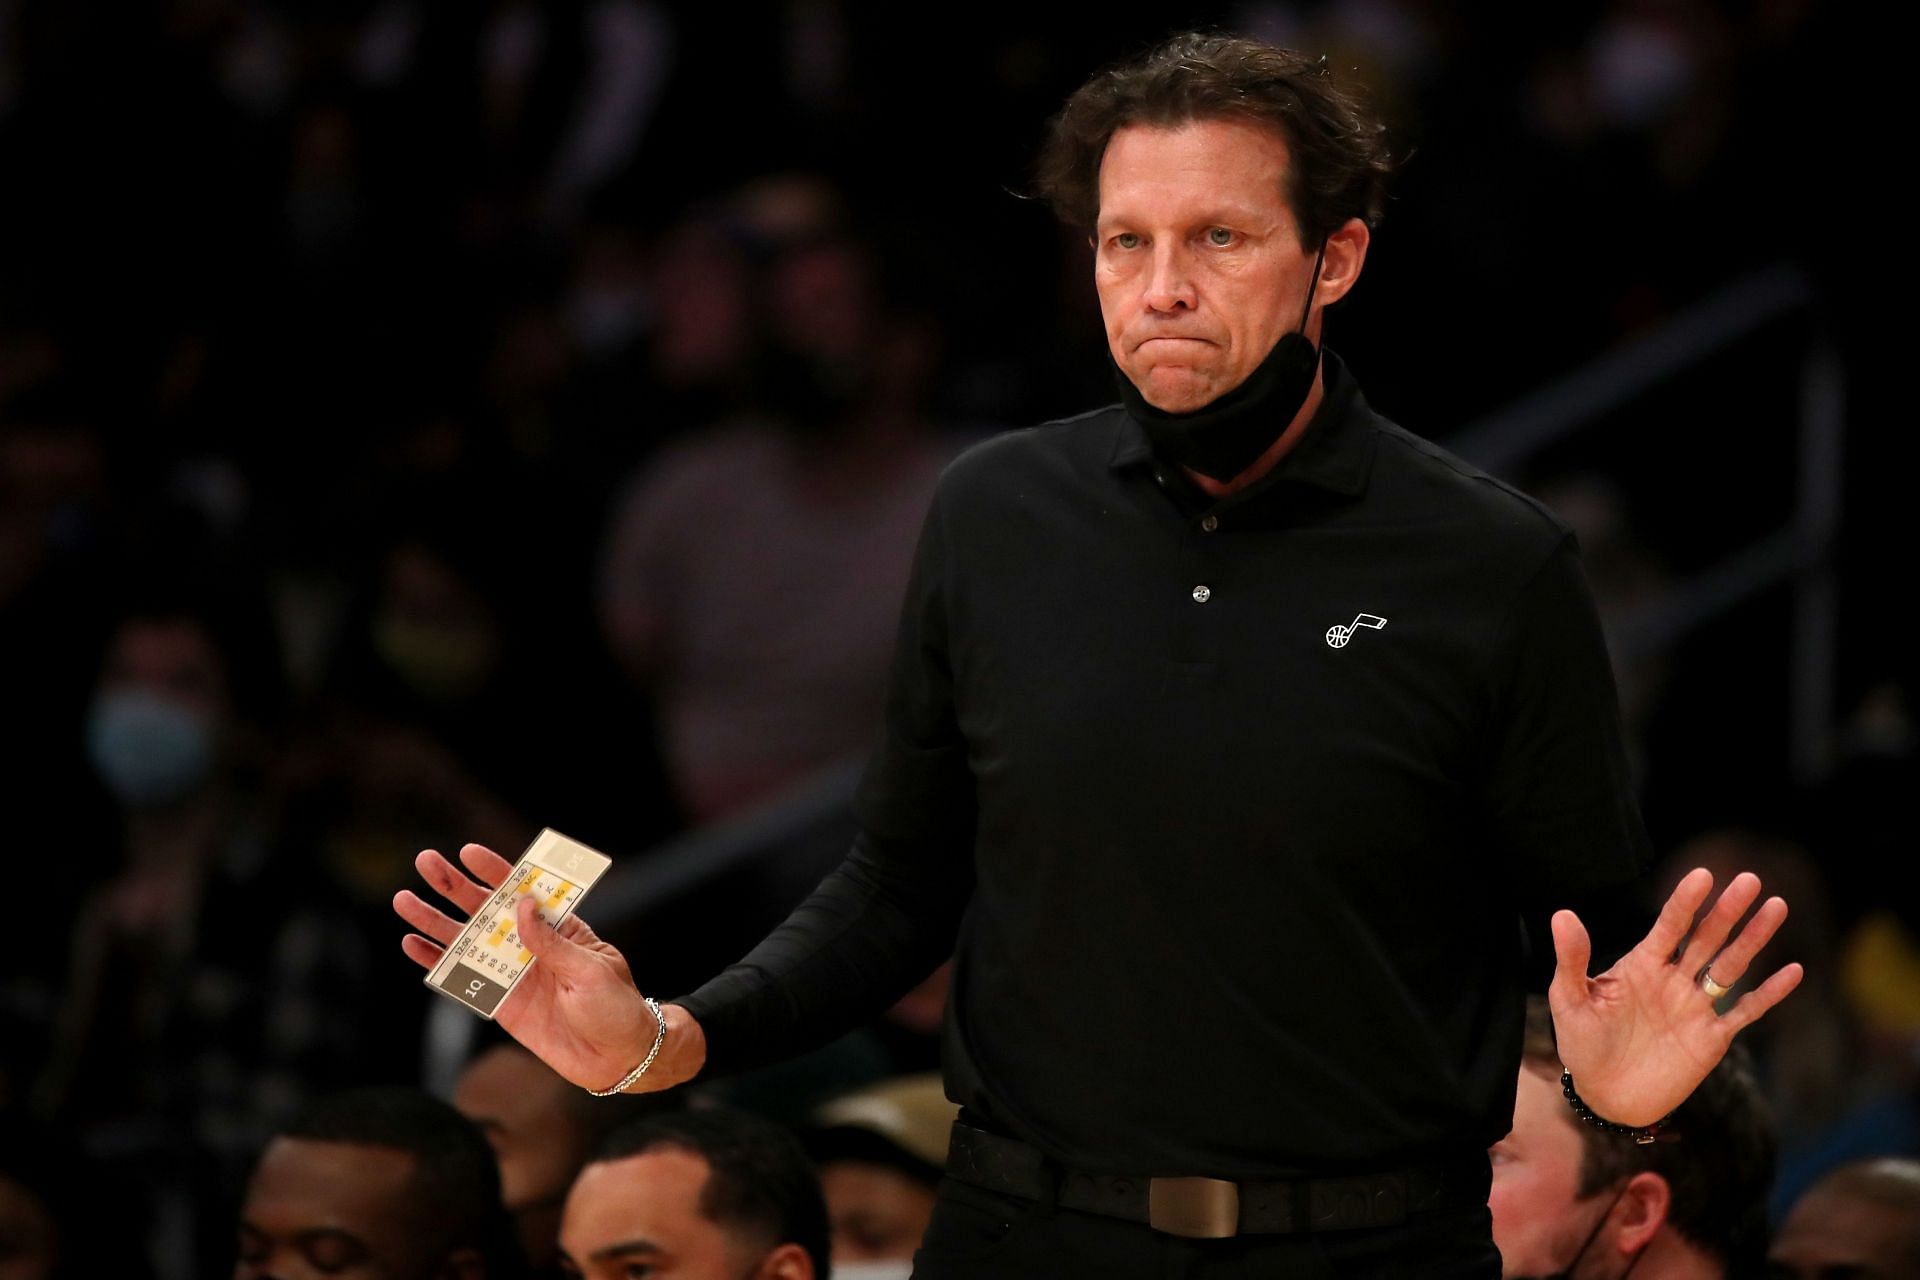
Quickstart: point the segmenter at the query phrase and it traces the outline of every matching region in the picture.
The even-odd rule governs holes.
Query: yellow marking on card
[[[516,907],[521,896],[529,896],[546,922],[557,926],[606,870],[610,860],[599,852],[546,828],[523,851],[508,880],[501,882],[483,909],[473,914],[426,978],[426,985],[484,1017],[492,1018],[536,957],[518,932]]]

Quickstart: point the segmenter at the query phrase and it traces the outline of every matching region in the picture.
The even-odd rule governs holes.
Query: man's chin
[[[1183,371],[1154,370],[1135,384],[1144,400],[1153,407],[1167,413],[1189,413],[1202,408],[1217,397],[1213,379]]]

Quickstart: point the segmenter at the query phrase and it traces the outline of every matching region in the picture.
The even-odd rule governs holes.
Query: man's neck
[[[1324,400],[1324,360],[1315,373],[1313,383],[1305,400],[1288,426],[1274,442],[1244,470],[1227,481],[1221,481],[1184,467],[1182,471],[1203,492],[1216,499],[1227,497],[1254,484],[1271,472],[1294,447],[1309,425]]]
[[[1726,1273],[1722,1264],[1679,1234],[1669,1222],[1656,1233],[1635,1260],[1630,1273],[1632,1280],[1724,1280]]]

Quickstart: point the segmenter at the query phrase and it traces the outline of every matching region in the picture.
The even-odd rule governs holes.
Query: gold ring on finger
[[[1732,988],[1721,984],[1713,979],[1708,965],[1701,970],[1699,976],[1699,985],[1714,1001],[1718,1001],[1731,992]]]

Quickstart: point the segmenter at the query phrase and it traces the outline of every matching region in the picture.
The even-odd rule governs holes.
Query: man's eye
[[[1224,247],[1232,244],[1234,240],[1234,235],[1232,231],[1223,227],[1214,227],[1209,230],[1208,234],[1209,242],[1215,246]]]
[[[311,1267],[323,1274],[335,1274],[364,1263],[367,1259],[367,1252],[358,1242],[346,1237],[329,1235],[305,1241],[302,1251]]]
[[[1140,242],[1140,237],[1135,233],[1119,233],[1114,239],[1115,245],[1119,248],[1129,250],[1137,248]]]

